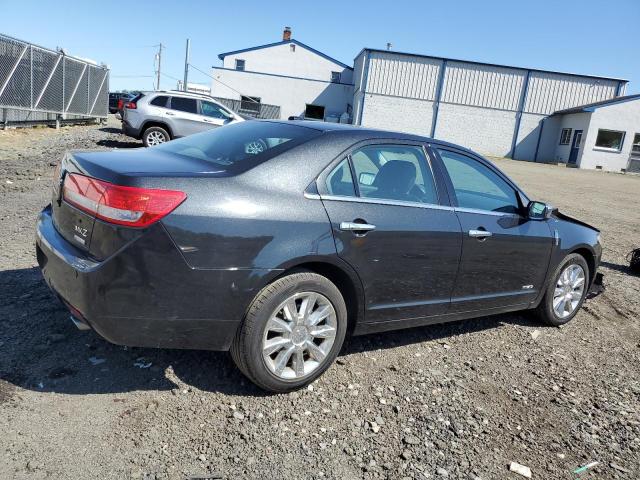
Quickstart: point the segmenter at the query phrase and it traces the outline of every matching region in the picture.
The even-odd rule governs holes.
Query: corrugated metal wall
[[[369,61],[366,92],[378,94],[426,100],[434,100],[435,96],[438,77],[442,62],[441,60],[417,57],[399,56],[392,53],[372,52]]]
[[[427,125],[432,125],[433,137],[454,141],[464,138],[464,145],[490,155],[514,155],[518,158],[533,159],[539,133],[539,120],[555,111],[612,98],[624,91],[625,82],[613,79],[557,73],[399,53],[364,49],[355,60],[356,92],[354,103],[361,112],[362,122],[356,117],[354,122],[381,128],[396,129],[399,116],[407,115],[403,125],[413,125],[407,129],[412,133],[424,133]],[[358,89],[361,76],[364,84],[364,96]],[[416,100],[416,106],[407,104],[407,100]],[[392,101],[393,96],[404,101]],[[364,61],[369,54],[369,62]]]
[[[615,97],[619,81],[595,78],[570,76],[561,74],[533,71],[530,77],[528,92],[524,110],[526,113],[550,114],[556,111],[581,105],[609,99]]]
[[[441,99],[442,102],[507,110],[517,110],[526,75],[526,70],[519,70],[451,61],[447,63]]]

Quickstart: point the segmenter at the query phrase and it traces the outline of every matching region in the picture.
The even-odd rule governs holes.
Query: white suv
[[[134,98],[124,104],[122,116],[122,130],[126,135],[142,140],[146,147],[164,143],[174,138],[178,138],[207,130],[235,122],[244,121],[244,118],[205,95],[176,91],[156,91],[152,92],[142,92]]]

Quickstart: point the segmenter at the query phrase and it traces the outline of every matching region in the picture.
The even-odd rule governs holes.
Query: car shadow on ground
[[[600,266],[613,270],[623,273],[631,275],[637,275],[631,268],[629,265],[622,265],[609,262],[605,261],[601,261]]]
[[[99,129],[101,132],[113,134],[118,134],[122,133],[122,129],[114,127],[102,127]]]
[[[194,387],[203,391],[246,396],[263,396],[267,394],[250,383],[237,369],[226,352],[215,352],[124,347],[111,344],[91,331],[79,331],[71,323],[67,310],[48,289],[36,267],[27,269],[0,271],[0,391],[4,382],[37,392],[52,392],[76,395],[116,393],[145,390],[161,391]],[[526,315],[510,314],[482,318],[466,321],[349,338],[340,354],[343,359],[362,352],[447,339],[456,336],[499,327],[506,323],[533,326]]]
[[[123,149],[142,148],[143,144],[140,142],[130,142],[115,140],[100,140],[96,142],[96,145],[107,148],[119,148]]]

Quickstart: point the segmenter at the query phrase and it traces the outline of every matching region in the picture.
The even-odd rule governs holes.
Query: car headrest
[[[372,185],[383,191],[392,191],[404,193],[408,193],[410,189],[414,186],[417,174],[415,165],[412,162],[400,160],[388,160],[380,169]]]

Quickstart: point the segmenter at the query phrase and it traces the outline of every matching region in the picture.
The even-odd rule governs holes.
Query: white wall
[[[362,124],[374,128],[378,128],[404,132],[409,132],[430,137],[433,113],[433,102],[426,100],[407,99],[402,97],[388,96],[366,93],[365,104],[362,116]]]
[[[565,115],[560,116],[560,121],[556,128],[554,140],[556,146],[553,161],[567,163],[569,159],[574,136],[576,130],[583,130],[583,135],[576,163],[578,165],[585,146],[585,138],[587,135],[590,124],[591,113],[585,112]],[[572,129],[569,144],[564,145],[560,145],[561,130],[566,128]]]
[[[325,116],[333,114],[338,116],[347,110],[347,106],[353,101],[353,86],[322,81],[298,79],[265,74],[227,70],[213,67],[212,72],[212,96],[225,98],[240,99],[241,95],[259,97],[262,103],[276,105],[281,107],[281,118],[285,119],[291,116],[299,116],[304,115],[306,104],[321,105],[325,107]]]
[[[578,162],[581,168],[594,169],[599,165],[604,170],[617,172],[627,167],[634,135],[640,132],[640,99],[597,108],[591,115],[591,119],[586,136],[583,140],[582,152]],[[619,152],[603,150],[595,146],[597,136],[599,128],[626,132],[622,148]]]
[[[226,56],[223,61],[223,67],[229,69],[235,69],[235,59],[245,59],[245,71],[267,73],[327,81],[331,81],[331,71],[341,72],[341,83],[351,84],[353,80],[352,70],[344,67],[304,47],[294,43],[285,43]]]
[[[360,69],[364,65],[367,71],[362,77],[366,79],[362,125],[430,135],[424,126],[432,123],[434,103],[437,99],[438,83],[444,66],[444,74],[434,138],[452,141],[489,155],[500,156],[509,154],[516,129],[519,107],[523,106],[513,157],[517,159],[530,160],[534,159],[542,119],[555,111],[615,97],[617,89],[624,83],[618,80],[530,70],[527,88],[527,69],[515,67],[482,64],[400,53],[363,50],[354,62]],[[555,150],[545,131],[539,147],[539,159],[555,155]],[[356,90],[354,103],[359,106],[363,94]],[[370,58],[368,64],[364,60],[368,54]],[[552,129],[555,121],[548,121]],[[358,119],[356,108],[355,124]]]
[[[522,113],[515,151],[513,158],[519,160],[525,160],[532,161],[535,157],[536,147],[539,151],[539,159],[543,158],[540,154],[546,147],[541,137],[539,146],[538,138],[540,134],[542,120],[547,116],[538,114]],[[548,152],[548,156],[553,156],[553,148]],[[547,127],[546,123],[543,132]]]
[[[441,103],[439,108],[437,124],[434,137],[443,140],[458,144],[476,151],[481,154],[493,156],[507,156],[510,150],[515,126],[516,112],[478,107]]]
[[[562,116],[556,116],[546,117],[540,116],[544,118],[544,125],[540,124],[538,128],[538,132],[541,136],[539,142],[537,160],[539,162],[555,162],[556,147],[558,146],[560,129],[559,128],[562,120]]]

